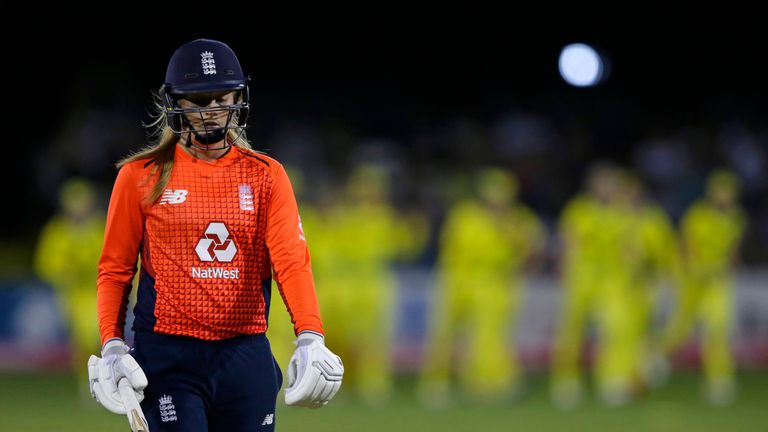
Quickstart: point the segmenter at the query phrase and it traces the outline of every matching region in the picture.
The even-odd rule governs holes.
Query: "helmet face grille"
[[[230,47],[221,42],[208,39],[197,39],[197,40],[184,44],[175,51],[170,60],[167,68],[165,80],[165,91],[170,94],[180,95],[188,93],[220,91],[227,90],[242,90],[246,85],[246,80],[243,74],[238,58]]]
[[[162,96],[165,109],[165,113],[170,127],[175,133],[179,134],[185,131],[203,134],[211,132],[203,129],[197,130],[192,128],[188,121],[184,121],[185,118],[189,119],[193,116],[197,116],[202,117],[205,112],[229,111],[226,125],[223,129],[243,129],[247,127],[247,120],[250,108],[248,86],[237,92],[240,94],[235,96],[236,103],[229,105],[214,107],[206,107],[182,108],[179,104],[178,99],[183,98],[183,95],[172,95],[165,91]]]

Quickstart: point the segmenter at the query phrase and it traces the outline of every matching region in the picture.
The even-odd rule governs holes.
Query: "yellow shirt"
[[[693,204],[685,214],[681,226],[686,258],[686,267],[693,276],[725,276],[730,269],[745,228],[745,217],[742,211],[737,208],[722,210],[703,200]]]
[[[544,238],[544,228],[534,212],[522,205],[518,204],[498,212],[493,212],[478,202],[467,200],[455,205],[448,215],[441,234],[440,266],[445,270],[459,272],[495,273],[504,272],[508,273],[518,270],[529,256],[543,246]]]

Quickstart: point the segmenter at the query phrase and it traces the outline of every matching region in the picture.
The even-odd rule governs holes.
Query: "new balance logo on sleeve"
[[[303,228],[303,225],[301,221],[301,220],[300,216],[298,221],[299,235],[299,239],[306,242],[305,235]]]
[[[188,192],[187,190],[180,189],[176,190],[166,189],[163,193],[159,203],[160,205],[169,204],[179,204],[183,203],[186,199]]]

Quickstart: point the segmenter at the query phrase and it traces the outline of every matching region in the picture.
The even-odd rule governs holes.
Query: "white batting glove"
[[[126,414],[126,409],[120,394],[118,383],[121,378],[125,377],[131,385],[138,401],[142,401],[144,397],[143,390],[148,384],[147,378],[143,371],[134,358],[129,353],[129,347],[120,339],[116,338],[108,341],[102,349],[102,358],[91,355],[88,362],[89,382],[92,396],[102,405],[111,412],[122,415]]]
[[[299,334],[295,343],[297,347],[287,367],[288,385],[285,391],[285,401],[287,405],[303,406],[313,408],[320,408],[333,398],[340,388],[344,371],[344,367],[341,358],[325,347],[323,335],[309,331],[304,331]]]

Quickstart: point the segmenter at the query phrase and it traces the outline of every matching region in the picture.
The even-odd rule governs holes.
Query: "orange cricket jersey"
[[[141,274],[134,313],[134,329],[213,340],[266,332],[272,278],[273,274],[293,321],[295,332],[310,330],[323,333],[310,264],[310,257],[300,223],[297,205],[289,179],[282,165],[272,158],[237,147],[230,148],[227,154],[213,162],[199,160],[177,145],[171,177],[161,198],[149,205],[145,199],[156,179],[156,174],[152,174],[153,160],[134,161],[122,167],[115,182],[109,205],[104,244],[98,270],[98,319],[102,343],[113,337],[123,338],[128,297],[140,254],[141,258]]]

